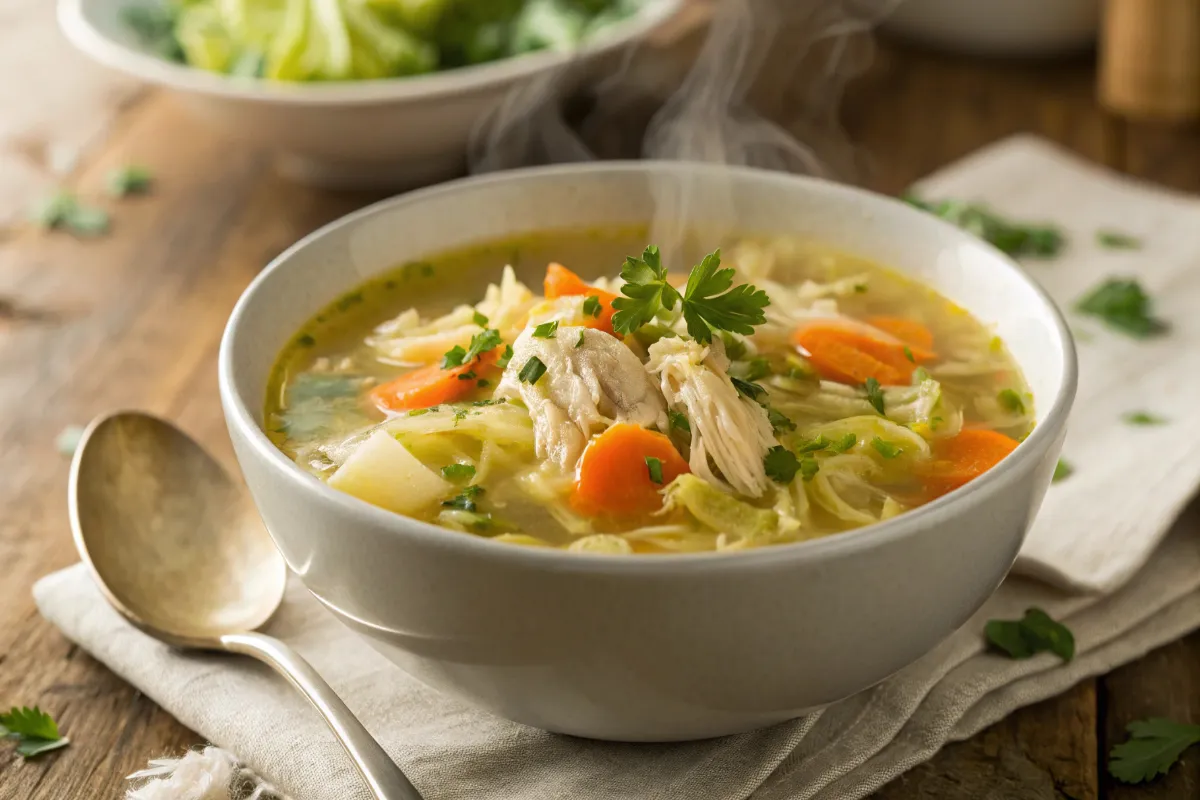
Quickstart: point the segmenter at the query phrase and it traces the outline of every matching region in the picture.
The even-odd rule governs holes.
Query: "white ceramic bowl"
[[[468,140],[474,127],[514,88],[572,66],[568,80],[547,82],[549,92],[565,93],[600,69],[609,68],[620,50],[639,41],[673,17],[682,7],[682,0],[647,0],[638,15],[599,32],[575,54],[544,51],[490,63],[414,77],[337,83],[287,83],[226,76],[174,63],[145,50],[120,18],[120,9],[133,4],[151,4],[155,0],[59,0],[58,18],[65,35],[78,48],[104,66],[174,91],[194,115],[223,133],[279,153],[281,170],[298,180],[327,186],[350,187],[385,186],[404,189],[463,174]]]
[[[1077,53],[1094,44],[1099,31],[1102,0],[903,0],[882,25],[886,31],[948,51],[973,55],[1031,57],[1056,56]]]
[[[220,390],[235,451],[263,518],[291,568],[332,612],[403,669],[428,685],[513,720],[553,731],[604,739],[639,741],[694,739],[738,732],[788,719],[867,688],[917,659],[968,619],[1006,576],[1052,476],[1077,382],[1073,345],[1056,307],[1014,263],[976,238],[892,199],[827,182],[768,172],[663,162],[613,162],[522,170],[460,181],[378,203],[313,233],[276,259],[246,290],[230,319],[220,352]],[[394,265],[463,245],[547,229],[632,224],[647,220],[672,185],[709,198],[728,191],[729,217],[721,221],[733,229],[799,234],[886,263],[928,282],[996,328],[1024,369],[1037,403],[1039,425],[1009,458],[967,487],[887,522],[824,539],[739,553],[633,557],[599,556],[506,545],[398,516],[333,490],[296,466],[268,440],[261,428],[267,375],[278,351],[302,324],[335,297]]]

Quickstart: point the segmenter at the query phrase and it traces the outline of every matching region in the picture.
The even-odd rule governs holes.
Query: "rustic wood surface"
[[[0,501],[0,705],[37,703],[53,713],[74,742],[69,748],[26,763],[0,744],[0,800],[68,800],[121,797],[123,778],[157,755],[176,753],[200,739],[71,644],[38,616],[29,593],[36,578],[76,561],[66,519],[66,460],[53,446],[60,429],[117,407],[141,407],[174,419],[223,458],[231,456],[217,400],[215,361],[222,324],[242,288],[268,260],[304,233],[374,199],[370,195],[336,194],[297,186],[276,177],[266,156],[213,138],[161,94],[144,92],[125,106],[104,148],[82,161],[65,183],[97,198],[108,169],[132,161],[150,166],[158,178],[154,195],[115,203],[113,234],[88,243],[26,229],[8,230],[0,242],[0,374],[0,446],[4,469]],[[1015,131],[1034,132],[1141,177],[1185,190],[1200,191],[1200,136],[1193,130],[1120,124],[1104,120],[1093,99],[1094,72],[1089,60],[1027,65],[966,61],[888,44],[882,47],[870,71],[847,91],[843,119],[868,186],[891,192],[968,152]],[[1167,778],[1145,787],[1116,786],[1103,774],[1104,754],[1130,720],[1155,714],[1200,723],[1200,632],[1097,680],[1084,682],[1059,697],[1018,712],[967,742],[951,746],[878,793],[888,800],[1200,798],[1200,754],[1192,752]],[[1194,506],[1179,524],[1200,530],[1200,512]]]

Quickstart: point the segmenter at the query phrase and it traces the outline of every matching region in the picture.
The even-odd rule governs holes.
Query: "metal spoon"
[[[240,486],[195,442],[171,424],[140,412],[122,412],[95,420],[83,434],[73,461],[69,487],[70,515],[76,546],[105,597],[128,621],[146,633],[174,647],[225,651],[253,656],[278,671],[316,707],[348,753],[377,800],[421,800],[420,794],[320,675],[285,643],[253,631],[267,622],[283,600],[287,576],[286,565]]]

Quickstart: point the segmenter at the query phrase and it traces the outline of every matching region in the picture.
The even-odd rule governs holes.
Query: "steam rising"
[[[691,68],[681,77],[635,48],[625,52],[615,71],[594,87],[592,108],[578,115],[558,102],[584,78],[586,64],[579,62],[515,88],[476,132],[469,155],[472,173],[537,164],[584,161],[604,157],[636,157],[756,167],[844,180],[856,180],[861,161],[838,125],[837,116],[845,84],[868,66],[872,56],[869,33],[901,0],[718,0],[708,31]],[[653,188],[657,211],[650,235],[668,252],[681,245],[689,221],[731,219],[733,211],[729,194],[693,191],[690,179],[659,180]],[[656,109],[647,121],[646,110]]]

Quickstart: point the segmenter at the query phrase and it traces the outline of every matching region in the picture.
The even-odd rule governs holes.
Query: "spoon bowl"
[[[421,800],[418,791],[319,674],[285,643],[255,631],[269,620],[282,602],[287,582],[287,566],[243,490],[204,449],[172,424],[140,412],[120,412],[95,420],[84,433],[73,460],[69,484],[70,517],[76,546],[102,593],[120,614],[143,632],[175,647],[224,651],[252,656],[275,669],[306,697],[323,716],[377,800]]]
[[[283,600],[287,577],[286,566],[252,505],[228,473],[195,442],[173,425],[146,414],[127,411],[97,420],[84,434],[71,473],[72,525],[77,543],[97,582],[115,608],[133,624],[172,645],[221,650],[220,635],[253,631],[267,622]]]

